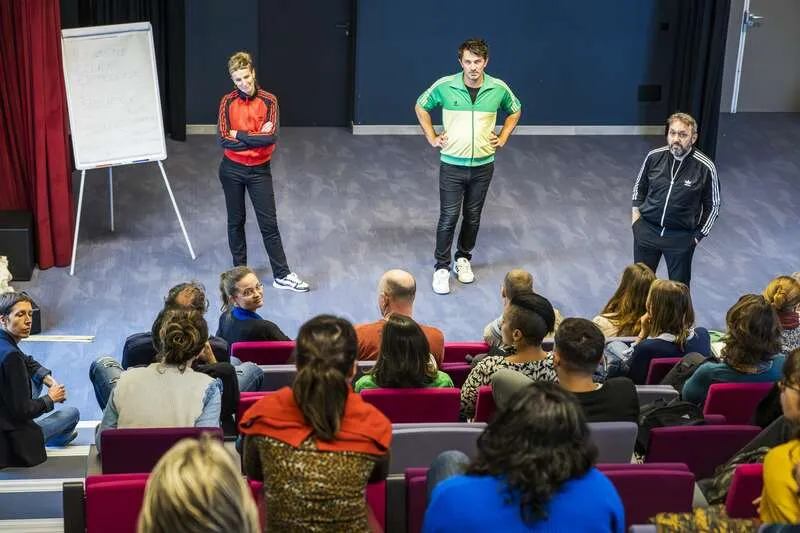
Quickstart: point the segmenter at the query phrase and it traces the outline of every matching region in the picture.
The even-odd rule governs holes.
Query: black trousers
[[[689,286],[691,278],[691,265],[696,245],[693,233],[688,231],[664,230],[665,235],[661,236],[661,229],[640,218],[632,227],[634,242],[634,262],[643,262],[655,273],[663,254],[667,266],[669,279],[681,282]]]
[[[441,163],[439,177],[440,205],[440,215],[437,228],[435,256],[435,269],[450,269],[452,244],[457,223],[463,207],[463,216],[455,259],[463,257],[471,261],[471,253],[475,245],[486,195],[493,176],[494,162],[476,167],[468,167]]]
[[[228,240],[234,266],[247,265],[247,249],[245,235],[246,210],[245,201],[245,190],[249,194],[272,270],[274,278],[282,278],[290,273],[285,254],[278,226],[270,163],[254,166],[241,165],[223,156],[219,169],[219,178],[224,192],[227,212],[227,226]]]

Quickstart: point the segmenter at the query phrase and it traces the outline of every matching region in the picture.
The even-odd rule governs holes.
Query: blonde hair
[[[137,528],[137,533],[221,533],[231,531],[246,533],[257,533],[261,531],[258,509],[248,486],[230,455],[221,444],[205,434],[200,440],[186,439],[178,443],[159,460],[148,480]]]
[[[690,127],[692,134],[697,133],[698,129],[696,120],[690,115],[686,113],[680,112],[676,112],[671,115],[667,120],[667,127],[669,128],[674,121],[679,121]]]
[[[646,307],[650,318],[650,337],[656,337],[664,333],[676,335],[675,344],[682,349],[688,337],[690,328],[694,325],[695,317],[691,298],[688,286],[680,282],[660,279],[656,279],[652,283],[648,294]]]
[[[253,67],[252,59],[251,55],[247,52],[243,51],[235,52],[229,59],[228,64],[229,75],[238,70],[247,68],[252,69]]]
[[[779,276],[771,281],[763,293],[764,297],[775,310],[780,313],[791,311],[800,303],[800,283],[795,278],[788,276]]]

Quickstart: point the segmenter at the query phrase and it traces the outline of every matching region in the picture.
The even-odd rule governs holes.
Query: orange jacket
[[[277,97],[257,87],[256,94],[249,96],[237,89],[225,95],[221,100],[218,117],[217,132],[219,143],[225,149],[224,154],[228,159],[247,166],[254,166],[263,164],[270,160],[277,140],[279,115]],[[261,131],[263,126],[269,122],[273,125],[268,131]],[[231,130],[236,130],[235,137],[230,134]]]

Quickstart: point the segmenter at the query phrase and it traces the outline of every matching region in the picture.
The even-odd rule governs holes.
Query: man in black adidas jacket
[[[632,205],[632,224],[634,240],[634,262],[644,262],[655,272],[663,253],[667,265],[669,278],[689,285],[691,277],[691,263],[695,248],[703,238],[707,236],[719,213],[720,203],[720,189],[715,165],[708,157],[693,146],[697,138],[697,123],[689,114],[675,113],[668,118],[667,145],[649,152],[638,174],[633,190]]]

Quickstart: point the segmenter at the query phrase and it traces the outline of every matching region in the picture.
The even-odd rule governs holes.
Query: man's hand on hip
[[[638,208],[632,208],[632,220],[631,225],[635,224],[641,217],[641,216],[640,212]]]
[[[497,135],[493,130],[489,135],[490,145],[494,148],[500,148],[504,146],[508,139]]]
[[[442,133],[438,135],[430,142],[431,146],[438,148],[442,148],[447,146],[448,140],[446,132],[442,132]]]

